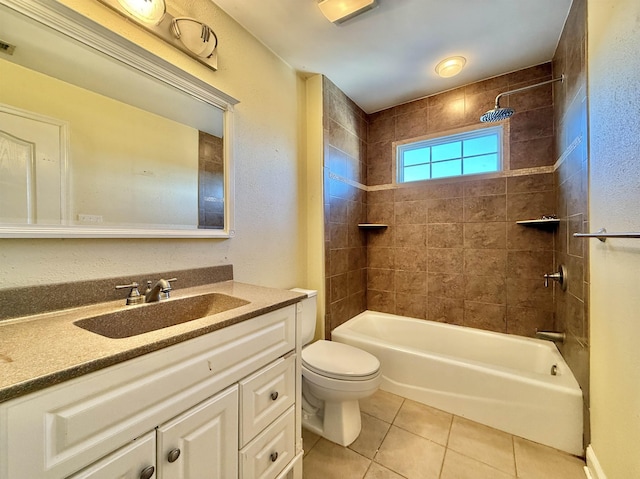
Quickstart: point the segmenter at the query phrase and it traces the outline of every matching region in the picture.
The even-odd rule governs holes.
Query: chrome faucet
[[[151,285],[153,281],[147,281],[147,288],[145,291],[145,302],[157,302],[163,299],[168,299],[170,296],[171,286],[170,282],[178,280],[176,278],[166,280],[164,279],[159,279],[153,287]]]

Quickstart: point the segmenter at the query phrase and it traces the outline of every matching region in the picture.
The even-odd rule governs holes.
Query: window
[[[500,171],[502,166],[502,125],[468,132],[399,145],[397,149],[398,181],[400,183]]]

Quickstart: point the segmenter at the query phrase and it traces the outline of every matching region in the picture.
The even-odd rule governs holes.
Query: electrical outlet
[[[104,218],[100,215],[78,214],[78,221],[81,223],[89,223],[93,224],[102,223]]]

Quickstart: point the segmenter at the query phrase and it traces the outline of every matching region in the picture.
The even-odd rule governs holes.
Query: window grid
[[[411,180],[408,182],[434,179],[433,174],[433,166],[439,164],[450,161],[460,161],[460,175],[441,176],[434,178],[465,176],[465,163],[469,164],[469,160],[493,154],[497,155],[497,162],[496,169],[484,172],[487,173],[501,170],[502,162],[502,126],[497,126],[460,134],[456,134],[439,138],[401,145],[397,147],[398,181],[404,183],[404,173],[407,168],[423,167],[428,165],[429,173],[429,177]],[[465,156],[465,141],[480,138],[487,138],[492,136],[496,138],[496,151],[487,152]],[[448,158],[437,160],[433,160],[433,148],[438,146],[454,144],[460,142],[460,155],[453,158]],[[429,159],[426,161],[409,165],[404,165],[404,153],[417,150],[428,150]]]

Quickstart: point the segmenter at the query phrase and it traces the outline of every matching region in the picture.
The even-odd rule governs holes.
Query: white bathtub
[[[551,342],[369,311],[365,311],[332,331],[332,340],[356,346],[373,354],[381,361],[382,381],[381,389],[551,447],[577,455],[583,455],[583,406],[581,389],[556,347]],[[554,366],[558,374],[552,376],[551,371]]]

